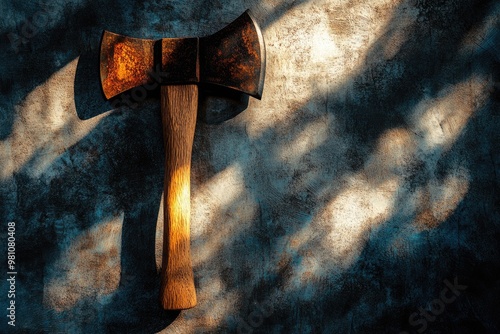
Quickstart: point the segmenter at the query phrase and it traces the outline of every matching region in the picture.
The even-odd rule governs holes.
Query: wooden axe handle
[[[164,188],[164,232],[160,298],[163,308],[169,310],[178,310],[191,308],[196,305],[196,296],[190,252],[190,172],[192,148],[196,121],[198,101],[198,85],[167,85],[161,87],[161,106],[164,140],[166,154]]]

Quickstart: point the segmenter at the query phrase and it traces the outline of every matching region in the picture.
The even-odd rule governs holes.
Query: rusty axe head
[[[141,85],[156,83],[163,85],[196,84],[212,84],[230,88],[260,99],[262,94],[265,72],[265,48],[261,31],[250,13],[247,11],[223,29],[212,35],[199,38],[168,38],[156,40],[133,38],[105,31],[102,40],[100,58],[100,71],[102,87],[106,98],[111,98],[123,92]]]

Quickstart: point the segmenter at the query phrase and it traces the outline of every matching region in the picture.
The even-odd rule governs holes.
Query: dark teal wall
[[[16,223],[16,328],[7,325],[8,281],[1,280],[1,333],[155,333],[165,329],[164,333],[499,333],[500,150],[499,146],[500,10],[497,1],[282,1],[75,1],[30,3],[2,1],[0,27],[0,165],[3,170],[0,181],[1,258],[7,258],[8,222]],[[180,313],[161,311],[157,303],[158,283],[157,267],[159,242],[155,237],[163,186],[163,148],[158,94],[153,92],[131,109],[128,105],[108,113],[112,104],[104,100],[99,85],[97,50],[103,29],[136,37],[153,38],[205,35],[216,31],[250,7],[263,28],[268,50],[268,70],[263,100],[222,100],[210,93],[203,97],[193,153],[193,257],[199,306]],[[224,123],[218,122],[247,108],[236,117]]]

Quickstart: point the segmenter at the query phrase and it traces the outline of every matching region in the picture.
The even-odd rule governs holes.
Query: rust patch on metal
[[[101,81],[103,90],[105,95],[108,99],[130,89],[146,83],[150,81],[149,73],[153,69],[154,59],[154,40],[132,38],[112,33],[105,31],[101,45],[101,60],[100,64],[101,68]]]
[[[246,12],[220,31],[212,35],[200,39],[200,71],[201,81],[219,85],[234,89],[248,94],[257,98],[261,98],[265,68],[265,49],[261,32],[253,19],[248,12]]]
[[[155,73],[155,78],[161,85],[168,85],[192,83],[205,83],[218,85],[233,89],[260,99],[262,94],[265,71],[265,47],[261,31],[255,21],[247,11],[223,29],[212,35],[200,38],[166,38],[157,41],[153,40],[132,38],[105,31],[101,45],[101,80],[104,93],[108,99],[125,91],[152,81],[150,74],[152,70],[161,70],[161,73]]]

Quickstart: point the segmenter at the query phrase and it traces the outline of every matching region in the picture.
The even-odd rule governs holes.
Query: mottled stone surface
[[[497,1],[450,0],[226,1],[62,1],[16,2],[0,1],[0,208],[2,257],[6,258],[7,222],[16,222],[16,328],[7,327],[8,283],[1,279],[1,332],[44,333],[500,333],[500,213],[500,111],[500,7]],[[228,102],[219,99],[214,92],[204,95],[195,137],[192,177],[192,250],[199,304],[193,309],[180,312],[163,312],[158,305],[158,268],[161,258],[163,151],[158,94],[153,92],[115,110],[103,97],[99,85],[97,52],[102,29],[137,37],[152,38],[209,35],[230,22],[249,7],[262,26],[267,45],[267,74],[262,101],[232,96]]]

